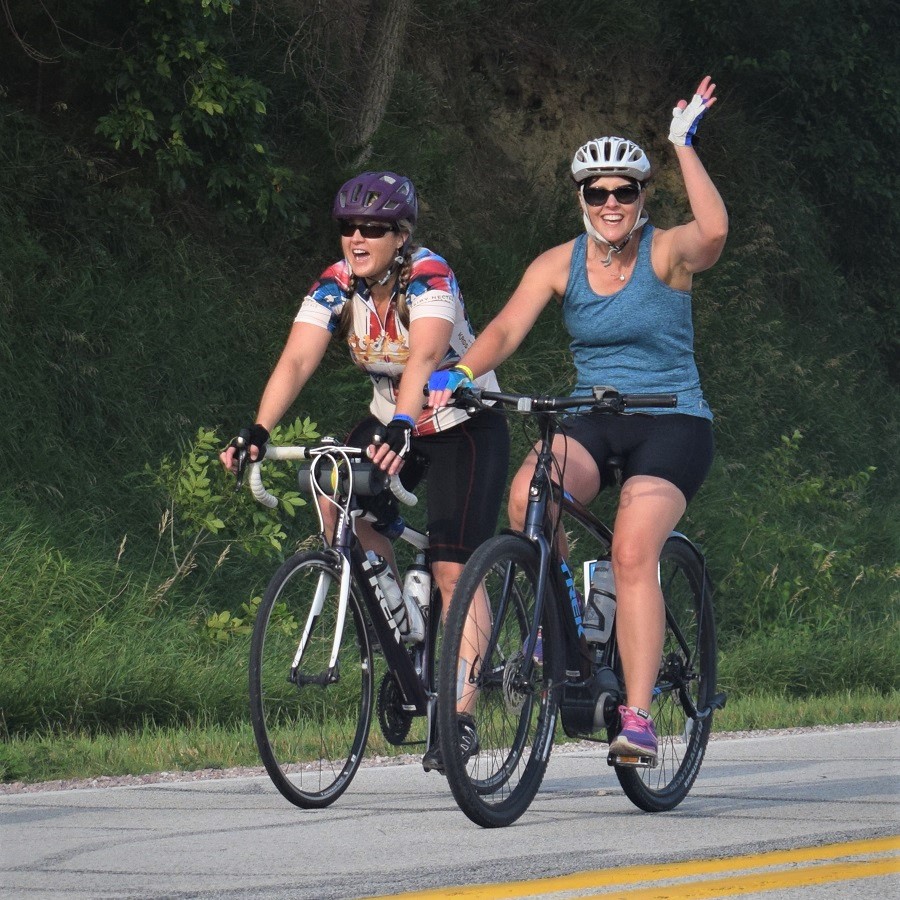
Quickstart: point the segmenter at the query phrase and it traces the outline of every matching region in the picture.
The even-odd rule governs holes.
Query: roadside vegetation
[[[899,371],[900,197],[892,145],[900,119],[900,76],[893,44],[899,13],[886,1],[759,4],[651,2],[598,18],[595,3],[522,3],[516,23],[492,0],[384,4],[405,41],[374,123],[357,106],[373,29],[386,24],[360,0],[331,3],[344,26],[337,33],[307,2],[96,1],[80,4],[11,2],[0,36],[0,399],[5,477],[0,482],[0,781],[256,764],[246,700],[248,633],[259,595],[278,561],[309,537],[314,523],[286,474],[276,486],[284,501],[273,515],[234,493],[216,461],[217,450],[250,416],[305,288],[335,252],[336,238],[327,216],[334,187],[355,168],[393,168],[413,176],[424,200],[421,240],[449,257],[479,327],[507,297],[528,259],[580,229],[564,173],[572,148],[597,132],[626,133],[645,143],[658,168],[649,207],[662,226],[687,214],[664,139],[670,105],[709,70],[722,85],[719,105],[703,124],[702,153],[728,204],[733,228],[724,257],[694,290],[698,361],[716,418],[717,463],[681,527],[705,549],[717,588],[721,683],[730,698],[714,727],[731,730],[900,719]],[[284,425],[291,440],[342,433],[368,405],[359,376],[337,350]],[[499,375],[509,390],[565,391],[571,384],[563,326],[552,309]],[[529,436],[515,429],[514,456],[525,452]],[[374,725],[371,752],[386,752]],[[59,44],[60,33],[92,36]]]

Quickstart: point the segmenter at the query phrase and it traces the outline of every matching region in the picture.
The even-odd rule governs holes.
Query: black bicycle
[[[471,820],[484,827],[508,826],[525,812],[540,787],[551,754],[558,718],[569,737],[612,742],[620,728],[618,708],[626,696],[612,617],[605,623],[605,640],[587,641],[574,580],[563,576],[557,546],[558,528],[565,528],[571,569],[584,568],[586,582],[599,560],[608,559],[613,533],[592,512],[560,490],[553,478],[552,438],[560,431],[559,413],[576,408],[618,414],[641,408],[676,406],[674,395],[628,395],[600,386],[589,397],[533,397],[484,391],[458,391],[456,404],[480,409],[486,400],[536,418],[540,434],[524,532],[506,531],[484,543],[468,561],[448,609],[438,681],[438,731],[448,781],[458,805]],[[659,573],[665,604],[665,642],[651,708],[660,743],[656,761],[646,757],[608,757],[624,792],[634,804],[647,812],[670,810],[685,798],[698,774],[710,732],[713,711],[725,705],[725,694],[716,693],[716,640],[711,583],[702,553],[686,536],[673,531],[662,549]],[[462,756],[457,739],[457,709],[465,707],[474,718],[479,745],[476,754]],[[602,474],[602,484],[621,483],[622,460],[612,458]]]
[[[397,746],[407,743],[414,718],[426,718],[425,744],[434,739],[435,674],[440,620],[439,592],[432,589],[428,566],[428,535],[407,525],[397,539],[410,545],[415,556],[404,583],[416,582],[425,636],[411,642],[379,581],[377,571],[357,539],[355,524],[364,513],[358,501],[390,489],[402,502],[415,503],[417,497],[365,459],[365,449],[342,446],[327,437],[318,447],[268,447],[264,460],[311,460],[299,469],[300,490],[315,497],[321,527],[320,548],[296,553],[279,567],[266,588],[252,634],[249,683],[252,726],[262,761],[275,786],[291,802],[303,808],[328,807],[347,789],[362,761],[374,711],[386,741]],[[250,488],[257,500],[272,508],[279,502],[263,486],[259,462],[249,465]],[[322,510],[330,503],[337,519],[333,540],[326,542]],[[379,669],[384,672],[375,695]]]

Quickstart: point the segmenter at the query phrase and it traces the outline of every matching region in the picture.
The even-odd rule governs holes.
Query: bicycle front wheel
[[[438,730],[446,777],[459,807],[473,822],[485,827],[507,826],[521,816],[529,806],[541,784],[552,747],[557,713],[557,700],[552,687],[560,681],[563,653],[554,603],[546,601],[542,618],[542,648],[535,661],[527,661],[523,651],[532,625],[537,589],[538,554],[536,548],[524,538],[503,534],[486,542],[471,556],[456,587],[446,621],[438,684]],[[464,757],[459,744],[457,721],[461,713],[474,718],[478,750],[469,758]]]
[[[350,784],[361,762],[370,727],[373,692],[373,670],[370,645],[355,581],[351,581],[350,595],[335,664],[329,665],[337,629],[341,573],[338,556],[320,550],[298,553],[281,566],[269,584],[257,614],[251,645],[250,676],[250,709],[255,738],[263,762],[272,781],[286,799],[303,808],[320,808],[332,804]]]
[[[654,720],[659,741],[658,766],[646,769],[617,766],[615,770],[624,792],[635,805],[648,812],[666,811],[675,807],[686,797],[698,774],[711,729],[712,713],[700,718],[695,712],[707,710],[716,690],[716,637],[712,600],[712,588],[702,559],[686,540],[674,536],[665,543],[660,560],[660,582],[665,603],[666,625],[662,660],[650,712]]]

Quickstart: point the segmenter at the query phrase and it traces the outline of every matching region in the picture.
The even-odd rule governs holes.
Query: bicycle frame
[[[356,533],[356,521],[366,515],[356,501],[352,460],[362,458],[362,449],[329,445],[317,448],[269,447],[267,459],[311,459],[309,481],[320,523],[320,532],[326,552],[333,554],[340,571],[339,605],[329,666],[325,673],[301,675],[300,667],[310,634],[324,602],[329,575],[323,573],[292,664],[290,679],[296,683],[331,683],[339,678],[336,663],[345,624],[351,586],[355,576],[370,623],[404,700],[403,709],[416,716],[429,714],[437,695],[424,684],[421,675],[431,670],[435,633],[440,620],[440,608],[429,610],[426,638],[408,651],[377,584],[377,580]],[[319,468],[323,461],[330,462],[335,472],[340,465],[347,474],[347,485],[330,496],[320,485]],[[270,506],[277,502],[262,486],[258,464],[251,471],[251,488],[258,501]],[[407,525],[400,538],[422,552],[428,550],[428,535]],[[323,508],[326,503],[336,508],[337,517],[333,539],[328,545]],[[405,502],[411,505],[418,499],[393,480],[391,489]]]
[[[538,627],[542,617],[550,568],[554,553],[551,542],[554,534],[547,534],[547,508],[551,493],[552,480],[550,474],[553,461],[552,450],[552,438],[556,431],[554,418],[548,414],[540,414],[538,418],[541,430],[541,445],[530,485],[524,532],[525,536],[538,547],[539,557],[538,585],[532,626],[524,652],[526,660],[532,660],[537,640]],[[533,661],[526,665],[525,676],[530,677],[533,666]]]
[[[608,548],[612,542],[612,531],[585,507],[565,492],[551,477],[554,460],[552,449],[553,439],[559,431],[556,413],[563,409],[597,405],[614,413],[624,412],[626,406],[645,407],[674,406],[677,401],[674,395],[621,395],[613,389],[601,386],[594,389],[593,396],[558,399],[526,397],[482,391],[481,397],[514,406],[518,411],[535,414],[539,425],[540,445],[529,489],[529,497],[522,534],[537,547],[539,556],[537,594],[530,632],[523,650],[526,662],[521,673],[526,680],[531,677],[534,667],[533,656],[546,600],[550,574],[559,559],[555,544],[556,529],[549,526],[548,507],[554,500],[558,506],[560,522],[564,512],[574,518],[602,545]],[[581,660],[578,648],[580,638],[574,610],[569,610],[562,618],[567,653],[566,680],[591,677],[590,666]],[[616,649],[615,626],[606,647],[604,665],[614,666]],[[470,392],[459,399],[464,406],[468,396],[476,405],[481,403],[480,396]],[[489,642],[488,653],[495,649]],[[560,595],[560,607],[565,605]]]
[[[591,581],[592,558],[608,555],[613,543],[613,531],[565,490],[565,468],[553,456],[554,435],[567,432],[555,413],[578,408],[618,413],[649,407],[674,407],[674,395],[631,395],[596,386],[589,397],[526,396],[474,390],[457,392],[457,405],[475,408],[492,401],[534,416],[539,426],[523,524],[484,543],[465,566],[448,613],[439,677],[441,695],[473,698],[466,711],[478,740],[474,753],[456,745],[457,708],[438,703],[441,748],[451,791],[464,814],[483,827],[506,826],[523,814],[541,786],[558,720],[568,736],[610,744],[607,760],[626,795],[639,808],[649,812],[671,810],[684,799],[697,777],[711,729],[711,711],[724,705],[725,694],[715,694],[716,642],[712,596],[702,555],[684,536],[672,531],[661,548],[656,572],[665,607],[665,626],[651,704],[657,741],[636,747],[624,725],[627,694],[615,620],[603,638],[585,633],[569,561],[583,563],[586,581]],[[621,483],[625,460],[613,456],[602,464],[601,483]],[[489,604],[474,637],[468,629],[471,616]],[[468,665],[465,685],[460,676],[463,660]]]

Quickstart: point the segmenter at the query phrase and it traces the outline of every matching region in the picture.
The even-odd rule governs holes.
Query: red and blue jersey
[[[347,338],[351,357],[356,365],[370,376],[374,389],[370,410],[380,421],[387,423],[394,415],[397,388],[409,355],[409,332],[397,316],[395,305],[390,305],[385,320],[381,322],[364,279],[358,279],[354,296],[348,300],[352,273],[348,262],[342,259],[326,269],[309,290],[294,321],[309,323],[335,331],[346,302],[352,302],[352,326]],[[449,346],[439,368],[446,368],[456,364],[476,338],[466,312],[461,291],[454,273],[444,259],[426,248],[419,248],[412,256],[410,276],[406,296],[411,322],[427,317],[441,318],[453,324]],[[451,406],[440,410],[424,409],[417,423],[416,434],[423,435],[445,430],[466,419],[468,414]],[[496,378],[491,371],[477,380],[480,386],[489,390],[498,390]]]

